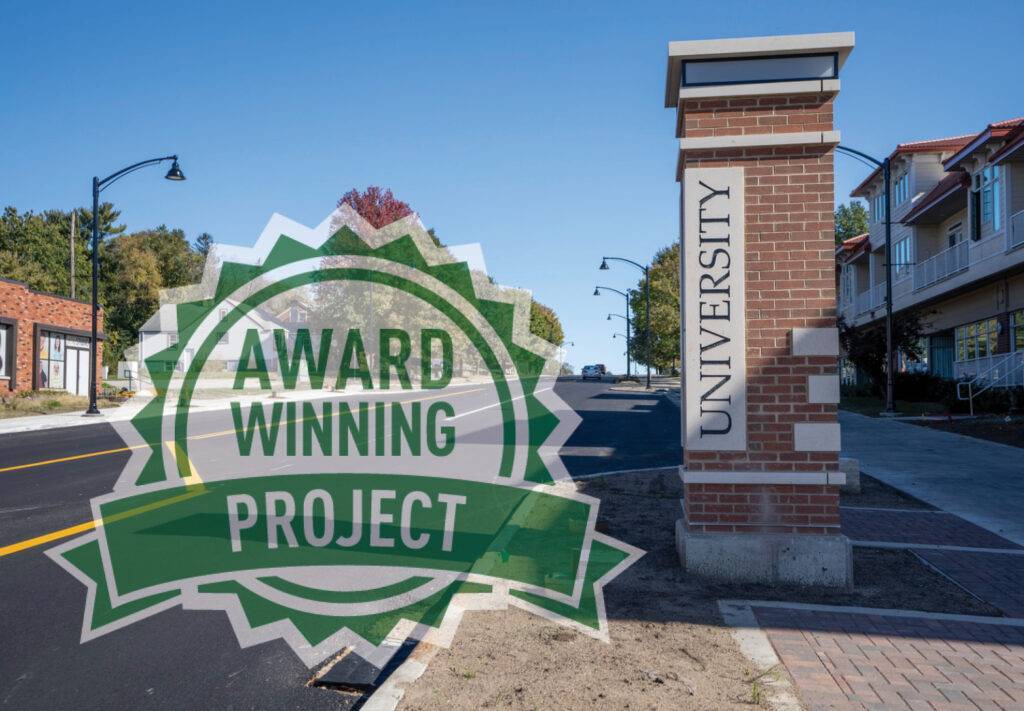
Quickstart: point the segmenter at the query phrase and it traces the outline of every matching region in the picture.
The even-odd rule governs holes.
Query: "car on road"
[[[583,381],[590,379],[601,380],[602,376],[601,368],[597,365],[587,365],[582,368],[580,377]]]

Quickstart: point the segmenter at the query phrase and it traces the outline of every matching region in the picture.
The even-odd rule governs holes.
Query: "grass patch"
[[[78,411],[83,412],[88,408],[88,397],[73,395],[63,391],[49,390],[25,392],[0,401],[0,419],[4,419],[27,416],[65,413]],[[118,407],[123,400],[117,399],[98,398],[98,405],[101,410]]]
[[[846,410],[874,417],[878,417],[885,408],[884,398],[864,396],[842,396],[839,407]],[[900,400],[896,400],[894,404],[898,415],[914,416],[929,415],[942,415],[947,413],[949,408],[945,404],[936,402],[912,402]]]

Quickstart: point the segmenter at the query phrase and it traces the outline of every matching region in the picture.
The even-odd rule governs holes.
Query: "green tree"
[[[101,302],[104,306],[104,329],[107,339],[104,351],[104,362],[113,367],[122,359],[124,351],[138,341],[138,330],[145,321],[156,312],[159,305],[159,290],[162,284],[161,264],[156,254],[147,245],[144,238],[136,235],[126,235],[110,241],[104,246],[101,276],[106,275],[101,284]]]
[[[564,341],[564,332],[558,316],[551,308],[533,299],[531,303],[530,316],[530,331],[535,335],[557,346],[561,346]]]
[[[844,240],[868,232],[868,213],[862,202],[852,201],[836,208],[834,213],[835,225],[835,234],[836,244],[841,244]]]
[[[841,347],[847,359],[868,375],[879,394],[883,391],[885,383],[886,340],[884,326],[880,324],[855,327],[848,324],[844,318],[840,317],[837,322]],[[921,345],[924,327],[917,312],[901,312],[893,316],[893,336],[892,340],[894,352],[903,352],[912,360],[919,361],[923,356]]]
[[[678,365],[679,360],[680,322],[679,300],[680,296],[679,245],[675,243],[658,251],[650,266],[651,288],[651,366],[660,370],[667,370]],[[630,296],[630,305],[633,332],[631,336],[630,353],[633,360],[640,365],[647,365],[647,326],[645,297],[646,281],[642,276]]]
[[[214,243],[213,237],[208,232],[202,232],[196,239],[193,244],[193,249],[205,258],[209,255]]]

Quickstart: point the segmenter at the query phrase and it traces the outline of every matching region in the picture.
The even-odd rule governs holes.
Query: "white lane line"
[[[500,406],[503,402],[499,401],[480,408],[462,413],[447,419],[450,421],[454,420]],[[512,399],[507,402],[514,402],[526,397],[525,393]],[[548,391],[553,389],[553,387],[537,390],[533,394],[535,395],[539,393]]]

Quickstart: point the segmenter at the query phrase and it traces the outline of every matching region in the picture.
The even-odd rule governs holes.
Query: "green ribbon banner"
[[[175,489],[162,489],[106,502],[100,505],[104,534],[118,593],[123,596],[166,584],[206,576],[302,566],[391,566],[479,574],[539,587],[568,596],[573,593],[591,515],[591,504],[528,488],[444,478],[388,474],[293,474],[216,481]]]

